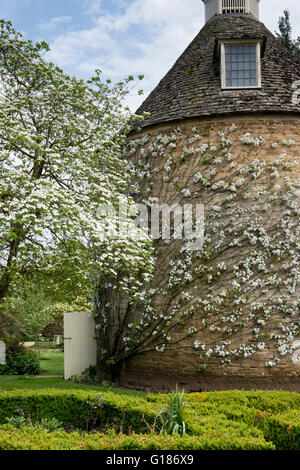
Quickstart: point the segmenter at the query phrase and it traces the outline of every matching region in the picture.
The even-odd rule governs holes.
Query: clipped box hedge
[[[245,412],[248,410],[257,410],[274,414],[281,414],[293,409],[300,409],[300,394],[296,393],[280,391],[248,391],[232,390],[234,391],[218,392],[196,393],[186,394],[185,399],[186,403],[194,409],[201,411],[202,414],[210,414],[211,412],[224,414],[224,410],[227,413],[233,410],[244,410]]]
[[[55,432],[51,433],[27,427],[22,429],[17,429],[9,425],[0,427],[0,450],[274,450],[273,444],[267,442],[262,438],[254,438],[235,436],[229,440],[223,436],[189,436],[179,437],[164,435],[149,434],[139,435],[134,433],[130,436],[115,433],[91,435],[81,435],[77,433],[68,434],[65,432]]]
[[[89,423],[93,425],[100,421],[102,426],[109,426],[118,422],[122,423],[123,431],[126,433],[131,430],[138,432],[143,432],[147,426],[152,424],[157,414],[157,409],[153,408],[153,405],[142,398],[118,394],[108,391],[103,394],[91,391],[77,390],[70,391],[51,389],[44,389],[42,390],[18,390],[0,393],[0,425],[6,423],[6,418],[12,417],[16,414],[16,410],[21,408],[26,416],[30,416],[33,421],[39,421],[46,418],[55,418],[59,421],[66,427],[73,427],[85,430],[89,427]]]
[[[268,440],[273,442],[278,450],[300,450],[300,410],[293,410],[281,415],[275,416],[263,416],[261,423],[263,424],[262,428],[265,436]]]
[[[86,449],[195,449],[238,450],[263,449],[300,450],[300,395],[295,393],[262,391],[246,392],[240,391],[199,393],[184,395],[185,406],[184,417],[187,433],[185,437],[174,437],[151,434],[151,430],[157,419],[158,412],[168,401],[168,395],[131,396],[110,391],[100,394],[95,391],[43,389],[45,390],[19,390],[0,392],[0,449],[26,448],[57,449],[81,448]],[[117,435],[111,433],[94,435],[60,432],[50,433],[30,428],[18,429],[7,426],[7,419],[16,415],[16,409],[22,409],[25,416],[29,416],[32,422],[55,418],[67,429],[77,428],[83,431],[93,429],[99,425],[100,429],[114,429],[122,433]]]

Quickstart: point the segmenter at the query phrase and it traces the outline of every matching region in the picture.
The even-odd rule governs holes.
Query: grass
[[[58,375],[63,377],[64,373],[64,353],[58,350],[43,350],[39,352],[40,358],[40,364],[42,371],[41,375]]]
[[[54,388],[62,390],[69,390],[73,389],[78,390],[93,390],[103,392],[110,390],[117,394],[127,395],[144,396],[145,394],[141,392],[131,391],[119,389],[116,386],[110,389],[107,387],[78,384],[71,381],[66,381],[63,379],[64,371],[64,353],[56,349],[46,349],[39,352],[42,372],[39,376],[61,376],[50,378],[40,378],[21,376],[0,376],[0,392],[9,390],[22,389],[33,390]]]
[[[126,395],[141,396],[145,396],[145,394],[141,392],[134,391],[128,390],[123,390],[116,387],[113,388],[103,387],[101,385],[97,386],[85,385],[81,384],[77,384],[71,381],[66,381],[62,378],[27,378],[23,376],[0,376],[0,391],[6,391],[20,389],[34,390],[41,389],[39,390],[53,388],[63,390],[83,390],[87,391],[89,390],[103,392],[111,391],[116,394]]]

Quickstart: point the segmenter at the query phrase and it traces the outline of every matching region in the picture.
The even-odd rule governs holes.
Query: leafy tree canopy
[[[152,268],[151,244],[148,238],[137,240],[132,235],[121,241],[117,236],[113,240],[103,237],[108,225],[111,232],[117,228],[96,211],[100,204],[117,204],[120,199],[130,206],[133,202],[127,196],[129,178],[131,173],[126,161],[120,157],[120,150],[128,133],[130,120],[136,118],[121,102],[129,90],[129,83],[133,80],[132,76],[115,84],[102,80],[100,69],[88,82],[66,75],[59,67],[46,61],[43,56],[50,48],[45,42],[32,43],[15,30],[10,21],[0,20],[0,71],[1,91],[0,114],[0,302],[8,295],[11,288],[20,279],[38,276],[49,276],[59,285],[69,285],[80,296],[95,271],[100,279],[118,278],[120,289],[134,293],[149,276]]]
[[[283,45],[287,47],[294,55],[300,59],[300,37],[294,40],[292,36],[292,29],[290,21],[290,14],[288,10],[284,10],[283,16],[279,17],[279,29],[280,33],[275,32],[277,37]]]

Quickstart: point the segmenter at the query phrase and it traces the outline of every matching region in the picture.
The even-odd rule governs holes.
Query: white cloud
[[[202,6],[199,0],[168,0],[133,0],[121,11],[116,14],[104,15],[97,18],[96,23],[99,26],[111,31],[124,31],[128,30],[130,26],[134,25],[145,26],[150,30],[158,32],[167,25],[177,25],[186,30],[191,29],[197,23],[202,22],[204,16]]]
[[[102,0],[83,0],[82,3],[82,7],[83,11],[87,14],[91,14],[100,13],[101,9]]]
[[[91,75],[96,68],[100,68],[108,76],[115,80],[122,78],[130,74],[145,74],[145,79],[142,84],[146,94],[154,87],[201,28],[204,16],[203,9],[199,0],[191,0],[183,2],[179,0],[135,0],[113,14],[109,13],[93,16],[93,29],[73,32],[58,36],[52,44],[50,58],[64,67],[69,66],[75,67],[75,73],[82,75]],[[132,96],[129,101],[134,108],[144,99],[138,96]]]
[[[44,32],[52,32],[56,30],[59,26],[64,25],[64,26],[68,23],[72,23],[72,17],[68,16],[62,16],[60,17],[56,17],[49,19],[51,20],[41,22],[37,25],[38,29]]]
[[[96,28],[88,30],[74,31],[57,36],[55,40],[51,44],[51,50],[48,55],[48,59],[63,67],[74,67],[75,71],[80,69],[80,64],[92,53],[97,53],[99,49],[103,51],[110,51],[110,47],[114,47],[114,40],[103,30]]]

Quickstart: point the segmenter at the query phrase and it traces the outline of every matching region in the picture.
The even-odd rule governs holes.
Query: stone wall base
[[[207,373],[197,374],[188,376],[174,375],[170,376],[154,375],[149,376],[140,374],[136,372],[127,372],[126,375],[121,377],[120,385],[125,388],[154,393],[160,392],[169,393],[175,390],[177,385],[180,390],[184,389],[187,392],[225,391],[228,390],[280,390],[300,393],[300,377],[287,377],[285,378],[281,376],[267,377],[218,376]]]
[[[185,375],[178,373],[170,375],[170,374],[153,373],[149,374],[146,371],[132,370],[127,370],[122,373],[120,381],[120,386],[130,389],[143,391],[149,393],[156,393],[160,392],[167,393],[174,392],[177,385],[180,390],[184,389],[187,393],[196,392],[204,392],[234,390],[281,390],[300,393],[300,377],[290,376],[285,377],[279,374],[274,374],[274,376],[262,377],[223,375],[223,376],[211,374],[207,372]]]

